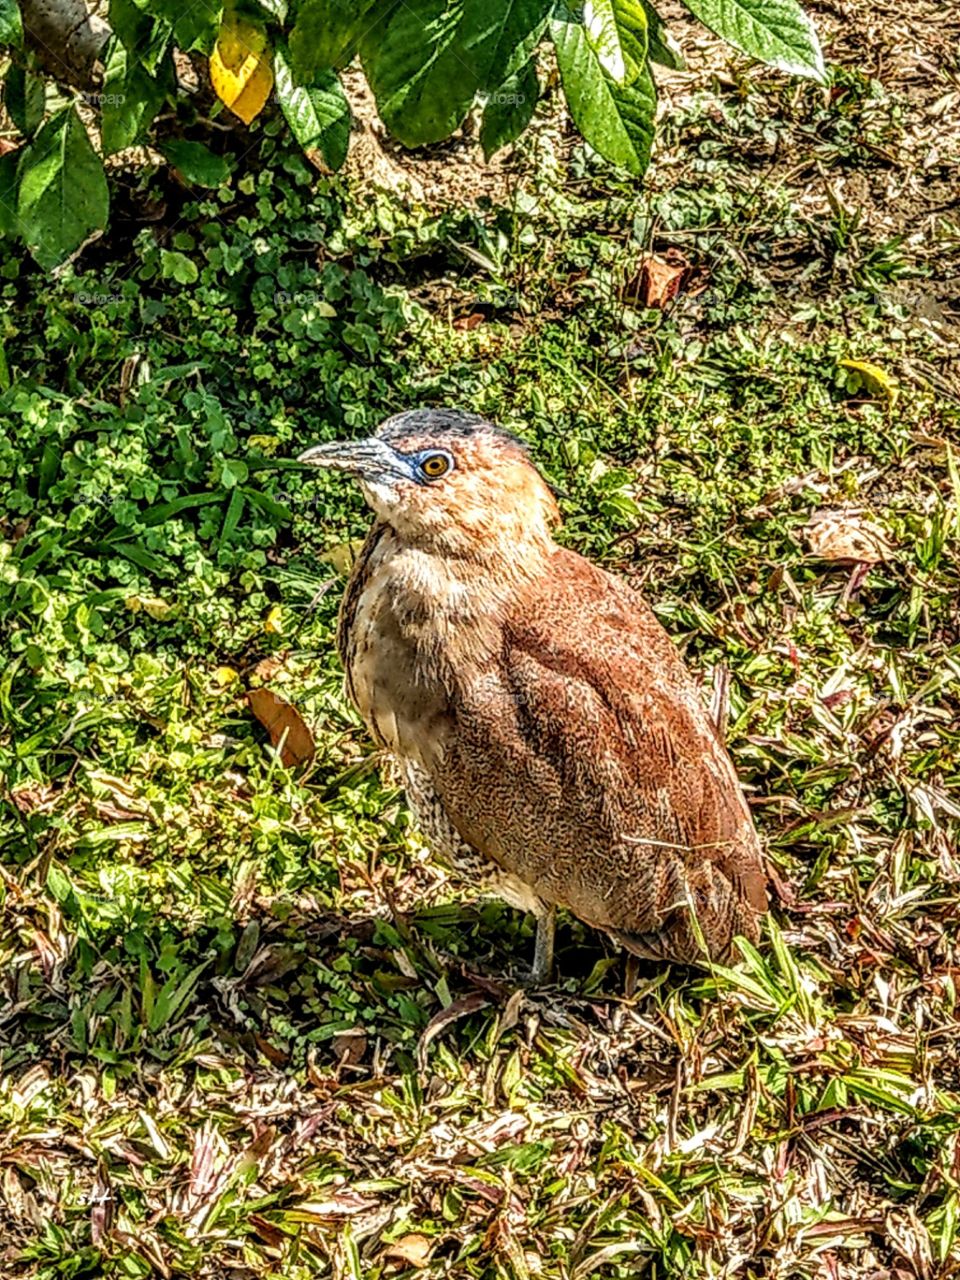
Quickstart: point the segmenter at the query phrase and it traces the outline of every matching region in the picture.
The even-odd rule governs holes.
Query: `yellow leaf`
[[[891,407],[895,404],[899,394],[899,388],[894,378],[879,366],[870,362],[847,359],[838,361],[840,367],[851,373],[859,384],[854,390],[862,387],[870,396],[886,400]]]
[[[264,631],[268,634],[274,634],[279,635],[283,634],[282,609],[278,604],[270,608],[264,623]]]
[[[176,611],[176,606],[172,605],[160,598],[135,595],[126,598],[124,602],[127,609],[135,613],[143,611],[156,621],[167,621]]]
[[[261,112],[274,83],[271,54],[263,29],[228,9],[225,13],[210,61],[211,84],[223,103],[247,125]]]
[[[320,556],[322,562],[330,564],[336,572],[345,577],[349,575],[362,544],[361,540],[353,540],[334,547]]]
[[[228,666],[220,666],[214,672],[213,679],[219,686],[224,687],[240,678],[236,670]]]

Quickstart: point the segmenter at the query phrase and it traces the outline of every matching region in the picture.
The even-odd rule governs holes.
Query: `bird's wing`
[[[496,765],[483,781],[489,796],[500,770],[502,796],[485,829],[471,822],[474,841],[534,885],[552,880],[567,891],[556,896],[591,923],[628,932],[653,930],[692,888],[699,898],[708,891],[729,917],[732,903],[746,904],[757,913],[766,908],[765,878],[757,838],[730,759],[672,642],[644,602],[622,583],[570,551],[558,550],[548,573],[515,599],[505,618],[498,676],[500,695],[476,710]]]

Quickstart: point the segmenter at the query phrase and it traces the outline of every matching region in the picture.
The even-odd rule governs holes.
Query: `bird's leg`
[[[554,940],[556,916],[556,907],[551,904],[537,915],[537,927],[533,967],[531,977],[535,984],[543,983],[549,978],[553,965]]]

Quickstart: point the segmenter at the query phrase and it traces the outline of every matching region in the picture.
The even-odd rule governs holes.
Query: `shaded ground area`
[[[665,76],[660,150],[644,191],[615,181],[577,147],[545,104],[540,129],[487,180],[464,141],[412,164],[424,201],[377,193],[365,182],[327,189],[268,139],[227,200],[185,204],[113,264],[96,249],[55,283],[8,264],[0,285],[9,380],[0,407],[16,430],[1,440],[4,644],[0,742],[0,1257],[4,1276],[397,1277],[817,1277],[931,1280],[957,1274],[960,1084],[957,1031],[960,774],[959,364],[958,15],[944,6],[814,5],[837,75],[827,91],[748,68],[681,22],[689,72]],[[411,830],[396,783],[344,701],[331,642],[344,565],[367,519],[354,495],[284,467],[307,442],[371,427],[388,412],[422,402],[464,404],[521,431],[565,496],[566,540],[640,585],[703,678],[741,771],[776,874],[775,910],[761,952],[714,974],[636,967],[572,919],[560,927],[556,986],[526,994],[515,981],[532,950],[531,922],[448,881]],[[291,773],[274,758],[243,692],[267,684],[301,712],[317,745],[311,764]],[[646,307],[649,254],[688,266],[665,309]]]

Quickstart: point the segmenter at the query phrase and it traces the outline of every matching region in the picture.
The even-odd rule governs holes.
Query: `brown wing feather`
[[[664,629],[644,601],[621,582],[571,552],[558,553],[555,577],[518,613],[526,622],[510,621],[505,633],[512,639],[512,664],[536,663],[540,670],[525,690],[529,708],[536,706],[536,685],[555,706],[571,676],[587,701],[596,700],[596,713],[586,719],[600,729],[591,752],[577,751],[572,763],[593,773],[596,759],[614,758],[634,786],[603,791],[612,812],[621,822],[647,826],[651,819],[665,824],[664,836],[700,852],[743,889],[743,894],[759,912],[767,908],[765,882],[756,834],[733,765],[705,708],[699,690]]]
[[[757,936],[756,914],[766,908],[765,878],[758,841],[729,757],[673,644],[644,602],[625,585],[573,553],[558,548],[545,575],[510,602],[502,622],[502,652],[479,690],[464,690],[454,711],[457,726],[438,769],[437,785],[462,836],[552,900],[560,902],[592,924],[609,929],[642,954],[670,954],[693,960],[700,951],[687,907],[692,904],[712,955],[726,957],[734,931]]]

